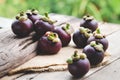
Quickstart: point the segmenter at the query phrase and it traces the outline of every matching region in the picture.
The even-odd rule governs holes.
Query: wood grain
[[[32,43],[32,40],[30,39],[32,35],[29,37],[22,39],[16,38],[10,30],[4,32],[3,32],[2,33],[1,31],[2,35],[0,35],[1,39],[0,40],[0,63],[1,61],[0,66],[1,64],[0,71],[1,75],[3,75],[13,68],[17,66],[22,64],[30,59],[35,56],[37,55],[34,53],[35,49],[36,42]],[[105,34],[110,36],[107,37],[112,44],[109,45],[112,46],[108,50],[112,55],[110,62],[114,61],[117,58],[119,58],[118,54],[119,46],[117,49],[115,48],[117,44],[120,44],[117,40],[120,40],[118,39],[119,35],[117,38],[112,38],[117,35],[118,35],[119,31],[116,35],[116,33],[119,29],[120,31],[120,25],[114,24],[102,23],[103,22],[99,23],[99,24],[101,31]],[[34,76],[27,75],[29,76],[23,75],[23,77],[16,78],[21,75],[13,76],[7,76],[1,79],[2,80],[11,80],[17,78],[19,80],[24,80],[28,79],[33,78],[33,80],[45,80],[49,78],[49,80],[52,80],[56,78],[54,76],[58,77],[57,78],[57,80],[77,80],[73,78],[72,78],[70,74],[67,71],[63,72],[57,72],[45,73],[37,74]],[[68,22],[74,27],[75,31],[79,26],[80,22],[80,19],[73,17],[65,16],[63,15],[51,14],[51,18],[55,19],[56,21],[56,18],[59,22],[54,25],[58,25],[66,23],[64,22]],[[103,68],[105,66],[100,66],[102,67],[92,68],[90,71],[83,79],[90,76],[91,75],[95,72]],[[27,46],[28,44],[29,46],[29,47]],[[33,49],[33,50],[31,49],[32,47]],[[30,44],[31,43],[33,44]],[[28,47],[25,47],[26,46]],[[22,49],[24,50],[21,50]],[[62,76],[59,76],[60,75]],[[24,77],[25,76],[27,77]]]
[[[85,79],[83,80],[101,80],[99,79],[104,80],[118,80],[120,77],[120,58],[116,60],[110,64],[105,67],[101,70],[92,75]]]
[[[69,56],[71,56],[73,54],[74,50],[77,50],[76,48],[74,48],[75,46],[74,43],[71,41],[70,45],[68,47],[62,48],[59,53],[59,51],[57,55],[52,55],[52,56],[38,56],[25,63],[26,63],[20,66],[17,68],[10,71],[9,74],[14,74],[19,72],[34,71],[36,72],[37,71],[38,72],[38,71],[41,72],[42,71],[43,72],[43,71],[49,71],[49,66],[54,64],[61,64],[61,65],[66,63],[66,59],[69,58]],[[112,33],[116,30],[120,28],[117,27],[116,28],[113,28],[113,27],[115,27],[116,25],[113,26],[111,25],[111,26],[109,26],[110,24],[108,24],[108,26],[107,25],[106,23],[101,23],[99,24],[100,28],[102,30],[102,32],[106,32],[107,35],[111,34]],[[67,22],[70,22],[71,25],[73,25],[74,24],[75,27],[74,27],[74,29],[78,29],[79,27],[76,27],[78,23],[79,24],[80,23],[80,19],[77,19],[77,18],[71,18],[71,20]],[[105,62],[108,60],[106,58],[104,59],[103,64]],[[44,69],[42,69],[43,67],[48,66],[48,68],[45,68],[45,70]],[[78,49],[81,52],[82,50]],[[50,68],[50,69],[54,69],[55,70],[54,68]],[[61,60],[58,59],[61,58]],[[43,63],[43,61],[46,61]],[[63,68],[64,66],[60,68]],[[107,27],[109,26],[110,28]],[[112,30],[109,29],[111,28]],[[48,60],[45,59],[47,58]],[[72,20],[74,20],[72,21]],[[100,25],[100,24],[102,24]],[[106,25],[104,26],[104,25]],[[64,55],[66,55],[64,56]],[[32,63],[34,63],[32,64]],[[37,70],[36,69],[37,68]],[[40,68],[38,69],[38,68]],[[58,17],[58,16],[57,16]],[[79,26],[79,25],[78,26]],[[113,29],[112,28],[113,28]],[[107,32],[106,31],[107,31]],[[68,54],[69,53],[69,54]],[[34,68],[35,68],[35,69]],[[32,70],[31,70],[32,69]]]
[[[47,80],[45,79],[50,80],[54,80],[52,79],[61,80],[95,80],[93,79],[97,80],[102,79],[102,80],[106,80],[110,79],[108,80],[113,80],[113,78],[109,78],[105,77],[105,76],[109,74],[109,70],[110,72],[110,73],[109,77],[112,77],[113,73],[114,75],[114,79],[115,79],[117,80],[119,76],[118,76],[120,72],[120,71],[118,71],[119,66],[120,66],[119,64],[120,60],[119,61],[120,57],[119,53],[120,47],[114,47],[118,44],[120,44],[120,35],[119,36],[115,36],[119,34],[120,34],[120,32],[120,31],[118,31],[108,36],[107,37],[108,41],[109,39],[110,46],[108,50],[109,51],[111,55],[107,64],[107,65],[102,66],[94,68],[91,68],[89,72],[81,79],[76,79],[72,77],[68,71],[56,72],[49,72],[37,74],[37,76],[29,77],[31,76],[27,77],[28,76],[24,77],[25,75],[22,77],[16,79],[16,80],[25,79],[27,78],[28,79],[32,78],[32,80]],[[104,77],[101,76],[103,76],[103,75],[104,73]],[[116,76],[117,78],[117,79],[115,78]],[[114,36],[114,40],[113,38]],[[113,67],[113,71],[112,69]],[[116,62],[117,61],[119,62]],[[114,72],[115,71],[117,72]]]
[[[4,75],[9,71],[14,68],[24,63],[32,58],[36,56],[36,51],[35,53],[37,42],[34,42],[32,39],[33,35],[32,33],[29,37],[23,38],[19,38],[15,36],[12,32],[10,28],[12,21],[11,19],[9,23],[8,21],[10,20],[6,19],[3,19],[3,23],[2,24],[3,27],[7,27],[3,25],[4,24],[6,24],[7,22],[8,29],[9,30],[5,29],[4,30],[0,32],[0,77]],[[71,19],[72,17],[65,16],[61,16],[61,14],[59,17],[53,14],[50,14],[50,17],[55,20],[57,19],[59,22],[54,25],[60,25],[62,23],[66,22],[66,21]],[[60,18],[64,19],[62,20],[58,19]],[[0,18],[1,21],[2,19],[3,18]]]
[[[16,67],[17,67],[17,66],[22,64],[33,57],[37,55],[35,54],[36,44],[38,42],[33,42],[31,38],[31,36],[26,38],[20,39],[15,36],[14,35],[11,31],[7,31],[2,33],[4,35],[0,35],[1,38],[0,43],[0,76],[2,76],[10,70]]]

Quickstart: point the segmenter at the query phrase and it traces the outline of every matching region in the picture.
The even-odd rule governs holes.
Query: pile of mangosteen
[[[16,20],[12,23],[11,27],[14,34],[19,37],[25,37],[29,36],[32,32],[35,32],[35,37],[38,42],[37,47],[37,52],[40,54],[55,54],[63,47],[67,46],[70,42],[72,37],[73,40],[77,48],[83,48],[83,52],[79,54],[78,55],[78,51],[75,51],[71,58],[67,60],[68,65],[68,69],[71,74],[75,77],[80,77],[80,78],[86,74],[89,70],[90,69],[90,65],[97,65],[103,61],[105,52],[108,47],[108,41],[105,36],[106,35],[101,34],[100,30],[98,27],[98,22],[91,16],[84,16],[80,24],[80,26],[78,30],[73,33],[73,37],[71,34],[72,33],[70,24],[66,23],[66,25],[57,27],[53,24],[57,21],[52,21],[46,12],[44,16],[40,15],[38,11],[34,9],[30,10],[25,11],[27,12],[21,12],[16,16]]]
[[[70,25],[68,24],[64,25],[66,26],[55,27],[54,24],[56,21],[51,20],[47,13],[44,14],[44,16],[40,15],[38,11],[34,9],[30,10],[25,11],[27,12],[21,12],[16,16],[16,20],[13,22],[11,27],[14,34],[16,34],[16,36],[21,37],[25,37],[29,36],[30,33],[34,31],[35,33],[35,39],[39,40],[38,41],[37,50],[37,52],[43,54],[41,53],[48,54],[54,54],[58,53],[59,50],[63,47],[68,45],[71,40],[71,38]]]
[[[94,66],[99,64],[103,61],[105,53],[106,49],[107,51],[108,45],[108,41],[105,36],[106,35],[101,34],[100,29],[98,27],[98,22],[93,18],[95,17],[89,16],[84,16],[82,20],[81,21],[79,29],[73,33],[73,41],[77,47],[78,48],[83,48],[83,49],[82,53],[78,54],[78,51],[75,51],[71,58],[67,60],[68,65],[68,69],[71,74],[75,77],[79,77],[80,78],[82,77],[89,71],[90,67],[90,66]]]

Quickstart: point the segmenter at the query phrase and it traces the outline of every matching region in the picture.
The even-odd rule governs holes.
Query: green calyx
[[[39,13],[38,10],[34,9],[31,10],[32,14],[38,14]]]
[[[27,10],[26,13],[32,15],[33,14],[37,15],[39,12],[35,9],[31,9],[33,10]]]
[[[82,53],[78,55],[78,51],[74,51],[74,53],[71,58],[69,58],[66,62],[69,64],[71,64],[75,61],[77,61],[81,59],[85,59],[86,57],[87,56],[83,53]]]
[[[70,28],[70,24],[67,23],[66,26],[62,27],[65,31],[69,30]]]
[[[44,13],[45,17],[49,19],[48,13]]]
[[[66,26],[64,26],[61,28],[69,34],[73,33],[72,32],[70,29],[70,24],[67,23]]]
[[[101,39],[106,37],[102,34],[101,33],[99,28],[97,28],[95,32],[94,31],[93,36],[95,36],[95,38]]]
[[[84,20],[89,21],[93,20],[95,18],[93,16],[87,15],[83,17]]]
[[[68,64],[72,64],[73,62],[72,58],[70,58],[66,61]]]
[[[97,28],[96,31],[97,34],[101,34],[101,32],[99,28]]]
[[[80,59],[85,59],[87,57],[86,54],[82,53],[81,55],[80,53]]]
[[[97,41],[93,41],[89,44],[96,49],[98,51],[104,52],[103,45],[100,43],[95,42]]]
[[[88,28],[80,27],[79,29],[80,33],[85,35],[85,37],[90,38],[88,37],[92,36],[92,31],[89,29]]]
[[[27,14],[32,15],[32,14],[31,10],[27,10],[26,13]]]
[[[78,51],[75,51],[73,55],[72,54],[72,59],[75,60],[79,60],[80,56],[79,58]]]
[[[16,17],[16,19],[20,21],[24,21],[28,19],[26,14],[23,12],[19,13]]]
[[[45,35],[47,36],[48,40],[53,41],[51,42],[56,43],[60,41],[57,34],[52,32],[47,32]]]
[[[46,15],[40,19],[42,20],[49,23],[49,24],[53,24],[57,22],[58,21],[53,21],[49,18],[48,13],[43,14]]]

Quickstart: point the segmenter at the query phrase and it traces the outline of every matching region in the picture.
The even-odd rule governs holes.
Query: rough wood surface
[[[27,38],[20,39],[13,35],[13,33],[9,30],[10,31],[6,31],[0,34],[3,34],[1,35],[0,36],[1,40],[0,38],[0,76],[2,76],[10,70],[16,67],[17,66],[22,64],[36,55],[35,52],[35,48],[36,50],[35,45],[36,47],[36,42],[33,42],[31,39],[31,37],[27,37]]]
[[[107,37],[110,43],[110,46],[108,50],[109,51],[111,55],[107,64],[108,65],[105,65],[103,66],[90,69],[90,71],[81,79],[76,79],[71,76],[68,71],[61,72],[57,72],[43,73],[36,75],[38,76],[32,77],[33,79],[31,80],[47,80],[45,79],[49,80],[52,80],[56,78],[57,76],[57,80],[100,80],[98,79],[107,80],[111,80],[115,79],[113,80],[118,80],[118,79],[120,76],[120,72],[118,68],[120,68],[120,63],[119,65],[120,59],[119,61],[120,57],[119,53],[120,47],[116,47],[116,45],[120,44],[120,37],[119,33],[120,35],[120,31],[118,31],[112,34]],[[22,78],[20,77],[21,78],[19,78],[15,80],[19,80]],[[24,78],[24,79],[27,77],[21,77]],[[119,35],[119,36],[115,36],[118,35]],[[111,76],[114,75],[113,77]],[[114,36],[114,40],[113,38]],[[116,62],[117,61],[119,62]]]
[[[2,76],[12,69],[20,65],[29,60],[35,56],[36,56],[36,52],[35,51],[36,47],[37,43],[36,45],[37,42],[33,42],[32,38],[32,36],[33,38],[32,33],[29,37],[20,39],[21,38],[16,37],[12,32],[10,28],[12,21],[11,19],[9,23],[8,21],[10,20],[6,19],[3,19],[2,23],[1,26],[2,27],[4,28],[5,27],[7,28],[6,26],[3,25],[7,24],[8,28],[8,29],[9,30],[5,29],[1,30],[0,33],[0,77]],[[53,19],[58,20],[58,22],[54,25],[59,25],[66,21],[71,19],[73,17],[63,16],[59,16],[59,17],[54,14],[52,14],[49,16]],[[64,19],[62,20],[58,19],[60,18]],[[2,19],[3,18],[0,18],[1,21]]]
[[[104,80],[119,80],[120,76],[120,58],[116,60],[112,63],[108,65],[101,70],[87,78],[84,80],[101,80],[99,79]]]
[[[10,25],[11,25],[13,20],[11,19],[0,17],[0,33],[4,32],[11,28]]]
[[[94,68],[91,68],[89,72],[81,79],[76,79],[72,77],[68,71],[56,72],[48,72],[50,73],[46,72],[47,73],[33,74],[33,75],[28,77],[27,75],[23,75],[23,76],[16,79],[17,80],[27,80],[25,79],[32,80],[47,80],[45,79],[50,80],[54,80],[52,79],[61,80],[95,80],[93,79],[98,80],[100,79],[105,80],[109,80],[107,79],[111,80],[115,79],[113,80],[118,80],[119,74],[120,73],[119,69],[118,69],[120,65],[119,66],[120,59],[119,61],[120,57],[119,53],[120,47],[116,47],[117,44],[120,44],[119,40],[120,40],[120,38],[119,38],[120,36],[120,31],[118,31],[112,34],[107,37],[110,43],[110,46],[108,50],[109,51],[111,55],[107,64],[107,65],[102,66]],[[114,75],[114,78],[111,76]],[[118,37],[115,35],[119,35]],[[114,40],[113,38],[114,36]],[[109,73],[110,71],[110,75]],[[104,73],[104,77],[103,75]],[[119,62],[116,62],[117,61]],[[114,72],[115,71],[117,72]],[[108,75],[110,76],[107,76]],[[118,78],[115,78],[116,77]]]
[[[32,52],[31,48],[33,48],[31,47],[36,48],[34,47],[36,43],[32,44],[28,47],[27,47],[21,51],[21,50],[24,46],[29,44],[30,43],[31,43],[31,40],[28,40],[32,37],[29,37],[22,39],[15,38],[16,37],[14,36],[10,36],[11,34],[11,32],[8,31],[4,32],[6,34],[0,35],[1,39],[0,40],[0,53],[1,51],[0,58],[0,62],[3,62],[1,63],[0,64],[6,67],[0,67],[0,72],[1,74],[5,73],[11,69],[27,61],[31,58],[35,56],[34,49]],[[28,75],[22,74],[10,76],[6,76],[0,80],[14,80],[12,79],[21,80],[25,80],[29,79],[28,80],[32,78],[32,80],[52,80],[56,78],[57,76],[57,80],[77,80],[73,78],[72,78],[70,74],[66,71],[64,72],[58,72],[44,73],[38,74],[40,73],[35,74],[37,73],[31,75],[31,77],[28,73]],[[118,37],[113,39],[112,37],[113,37],[119,34],[120,34],[119,32],[117,34],[116,33],[116,31],[120,30],[120,26],[115,24],[101,23],[99,24],[100,28],[104,34],[108,35],[108,38],[112,44],[110,44],[111,47],[107,50],[112,54],[110,60],[111,58],[110,62],[114,61],[115,59],[119,58],[118,54],[119,46],[117,49],[115,48],[117,44],[120,44],[117,39],[118,39]],[[54,14],[51,14],[51,16],[53,19],[57,19],[59,22],[54,25],[58,25],[66,23],[64,22],[68,22],[74,27],[78,27],[80,22],[80,19],[73,17],[66,16]],[[106,66],[100,66],[102,67],[92,68],[90,71],[83,79],[88,77],[93,74],[97,71],[101,69]],[[20,42],[22,44],[23,42],[23,45],[21,46],[19,46]],[[7,63],[7,66],[6,66],[3,64]],[[1,72],[3,68],[4,70],[4,72]],[[28,54],[31,54],[31,57],[29,57],[30,55]],[[14,39],[12,39],[10,38],[14,38]],[[7,55],[7,56],[5,55],[6,53]],[[29,51],[28,53],[26,52]],[[7,38],[9,39],[6,39]],[[13,48],[10,48],[11,47]],[[18,52],[19,51],[21,52]],[[8,56],[10,57],[7,57]]]

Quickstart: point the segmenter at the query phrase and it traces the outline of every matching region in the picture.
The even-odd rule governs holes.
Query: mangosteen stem
[[[90,45],[94,47],[95,45],[96,47],[96,43],[97,42],[94,41],[90,42]]]
[[[89,38],[92,34],[92,31],[86,28],[80,27],[80,33],[84,34],[85,36],[85,37]]]
[[[38,14],[38,11],[35,9],[33,9],[31,10],[32,14]]]
[[[30,9],[32,10],[28,10],[25,12],[29,15],[33,15],[31,14],[37,15],[39,12],[35,9]]]
[[[103,45],[101,44],[97,44],[99,45],[94,46],[95,49],[99,51],[104,52],[103,47]]]
[[[60,41],[59,40],[59,39],[57,34],[52,32],[51,32],[47,35],[48,39],[49,40],[50,40],[55,43]]]
[[[24,12],[20,12],[20,16],[24,16]]]
[[[92,34],[93,33],[89,33],[85,32],[84,34],[88,39]]]
[[[100,43],[95,42],[97,41],[92,41],[90,44],[91,46],[95,48],[95,49],[99,51],[104,52],[103,45]]]
[[[99,27],[98,29],[97,27],[96,32],[97,34],[101,34]]]
[[[72,57],[73,60],[79,60],[80,56],[79,58],[78,51],[76,51],[78,50],[74,51],[74,53]]]
[[[27,16],[22,16],[18,19],[21,21],[24,21],[28,19]]]
[[[18,20],[20,17],[18,14],[15,18]]]
[[[67,23],[65,27],[64,25],[62,28],[64,30],[69,34],[71,34],[72,33],[70,29],[70,24]]]
[[[31,10],[27,10],[26,13],[27,15],[31,15],[32,14]]]
[[[66,29],[69,29],[70,28],[70,24],[67,23],[66,25]]]
[[[103,38],[104,38],[104,37],[103,33],[102,35],[99,28],[98,27],[94,33],[93,33],[96,38],[101,38],[99,39]]]
[[[78,56],[78,51],[77,50],[75,51],[73,56],[76,57]]]
[[[45,17],[49,19],[48,13],[44,13]]]
[[[85,33],[85,29],[82,27],[79,28],[80,32],[81,33]]]
[[[31,11],[34,11],[36,9],[31,9]]]
[[[16,19],[20,21],[24,21],[28,19],[26,14],[23,12],[19,13],[16,17]]]
[[[43,14],[46,16],[40,19],[51,24],[53,24],[57,22],[58,21],[54,21],[50,20],[49,15],[48,17],[48,13]]]
[[[83,17],[84,20],[89,21],[93,20],[95,18],[93,16],[87,15]]]

